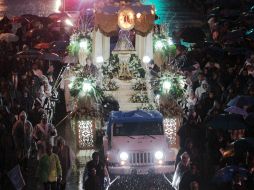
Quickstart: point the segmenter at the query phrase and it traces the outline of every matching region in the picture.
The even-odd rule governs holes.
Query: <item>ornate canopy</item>
[[[130,29],[134,28],[134,29],[138,35],[145,36],[153,29],[154,23],[155,18],[154,7],[146,5],[143,5],[139,3],[130,3],[122,2],[120,3],[100,3],[95,5],[95,28],[100,30],[103,34],[107,36],[111,36],[118,33],[119,28],[124,29],[122,28]]]

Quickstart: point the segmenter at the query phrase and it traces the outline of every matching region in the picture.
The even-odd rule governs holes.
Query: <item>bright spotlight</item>
[[[96,63],[103,63],[104,61],[103,57],[102,56],[98,56],[97,58],[96,56]]]
[[[136,16],[136,18],[140,19],[139,18],[141,17],[141,13],[137,13]]]
[[[151,14],[153,14],[154,16],[155,13],[153,9],[151,10]]]
[[[167,80],[165,80],[162,85],[163,90],[167,92],[169,92],[171,88],[171,82]]]
[[[79,44],[80,48],[87,49],[88,48],[88,44],[87,40],[81,40]]]
[[[71,20],[70,19],[66,19],[65,21],[66,25],[73,26],[74,26]]]
[[[159,41],[155,42],[155,48],[161,50],[162,49],[164,45],[162,41],[158,40]]]
[[[169,46],[173,45],[174,44],[172,38],[170,36],[167,41]]]
[[[148,64],[151,60],[149,56],[144,56],[143,59],[143,63]]]
[[[55,10],[56,12],[60,12],[60,8],[62,3],[61,4],[61,0],[56,0],[55,5]]]
[[[83,87],[82,88],[83,92],[87,93],[91,91],[92,89],[92,85],[89,81],[85,81],[84,83],[83,81]]]

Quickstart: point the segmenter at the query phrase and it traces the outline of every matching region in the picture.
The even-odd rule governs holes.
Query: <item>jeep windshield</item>
[[[162,123],[154,122],[150,122],[136,122],[120,123],[114,124],[113,129],[113,135],[116,136],[140,136],[149,135],[147,136],[156,135],[163,135],[163,128]]]

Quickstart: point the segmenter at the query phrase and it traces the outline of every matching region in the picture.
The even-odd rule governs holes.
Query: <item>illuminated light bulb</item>
[[[163,48],[164,44],[163,45],[162,41],[158,40],[159,41],[155,42],[155,48],[161,50]]]
[[[96,56],[96,62],[99,63],[103,63],[104,61],[103,57],[102,56],[98,56],[97,58]]]
[[[151,10],[151,14],[153,14],[154,16],[155,13],[153,9]]]
[[[90,82],[86,81],[83,83],[83,84],[82,88],[83,92],[87,93],[91,91],[92,90],[92,86]]]
[[[136,16],[138,19],[141,17],[141,13],[137,13]]]
[[[79,45],[81,49],[82,48],[87,49],[88,48],[88,44],[87,40],[81,40]]]
[[[165,81],[164,81],[162,86],[163,90],[167,92],[170,91],[171,87],[171,82],[167,80]]]
[[[167,41],[169,46],[173,45],[174,44],[172,38],[170,36]]]
[[[143,59],[143,63],[147,64],[148,63],[152,60],[151,59],[149,56],[144,56]]]
[[[65,22],[66,24],[70,26],[74,26],[71,20],[70,19],[66,19]]]

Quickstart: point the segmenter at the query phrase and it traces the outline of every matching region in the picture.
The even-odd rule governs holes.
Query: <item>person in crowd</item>
[[[38,180],[38,188],[41,188],[42,184],[44,188],[44,190],[58,190],[57,187],[57,182],[60,182],[62,178],[62,171],[60,161],[58,157],[55,153],[51,152],[53,151],[53,148],[51,144],[47,143],[46,147],[46,151],[44,146],[41,150],[41,152],[42,154],[40,159],[39,162],[36,173],[36,176]]]
[[[41,154],[40,151],[41,151],[40,148],[46,146],[46,143],[50,143],[53,147],[54,145],[54,139],[57,135],[57,132],[53,124],[48,123],[47,119],[47,115],[44,114],[42,117],[41,122],[36,125],[34,131],[33,136],[36,142],[37,142],[38,148],[38,158],[39,158]]]
[[[17,155],[20,160],[28,159],[29,157],[30,150],[32,141],[33,127],[30,121],[27,120],[27,116],[25,111],[22,111],[19,115],[19,119],[17,120],[13,126],[12,131],[12,133],[13,137],[17,152]]]
[[[192,181],[190,184],[190,190],[200,190],[199,183],[196,181]]]
[[[99,179],[99,186],[101,190],[105,189],[104,188],[104,181],[106,177],[107,183],[111,182],[110,181],[110,180],[107,168],[106,167],[100,160],[99,152],[94,152],[92,155],[92,160],[88,162],[87,163],[85,169],[83,178],[83,182],[87,181],[87,178],[89,178],[89,170],[93,175],[97,174],[96,175]],[[95,174],[94,174],[93,169],[95,169]],[[83,184],[83,187],[85,187],[85,184]]]
[[[149,67],[150,73],[152,76],[153,77],[159,77],[160,75],[160,68],[157,64],[156,65],[152,59],[149,64]]]
[[[94,77],[97,77],[98,75],[98,68],[93,64],[92,59],[91,57],[87,57],[86,60],[86,64],[83,69],[84,74],[86,75],[90,75]]]
[[[191,183],[195,181],[196,183],[197,181],[199,185],[201,181],[200,175],[198,170],[198,166],[194,163],[191,163],[190,166],[190,170],[184,173],[180,182],[179,186],[179,190],[188,190],[192,189],[190,187]]]
[[[184,152],[181,156],[181,160],[177,165],[176,169],[173,176],[172,186],[177,190],[179,190],[179,185],[184,174],[188,171],[189,171],[190,167],[190,158],[188,153],[186,152]]]
[[[48,179],[50,167],[50,163],[49,158],[46,152],[46,147],[41,147],[41,156],[39,160],[38,166],[36,172],[37,189],[40,190],[48,190]]]
[[[48,181],[46,187],[47,185],[48,190],[57,190],[57,182],[60,183],[61,183],[62,177],[62,170],[60,161],[58,156],[56,155],[58,154],[53,153],[53,148],[51,144],[49,142],[47,145],[47,154],[49,161],[49,170]]]
[[[202,81],[200,86],[197,88],[196,87],[195,94],[198,99],[199,100],[200,100],[203,93],[207,92],[208,88],[208,84],[207,81],[203,80],[205,81]]]
[[[58,185],[58,189],[61,190],[65,190],[66,184],[66,182],[71,171],[71,163],[70,152],[70,148],[66,145],[65,141],[62,137],[58,137],[57,142],[57,144],[55,152],[58,156],[61,164],[62,170],[62,180]]]
[[[102,189],[101,185],[100,178],[96,173],[96,169],[95,168],[91,168],[87,171],[88,173],[88,178],[85,180],[84,185],[84,189],[87,190],[100,190]]]

